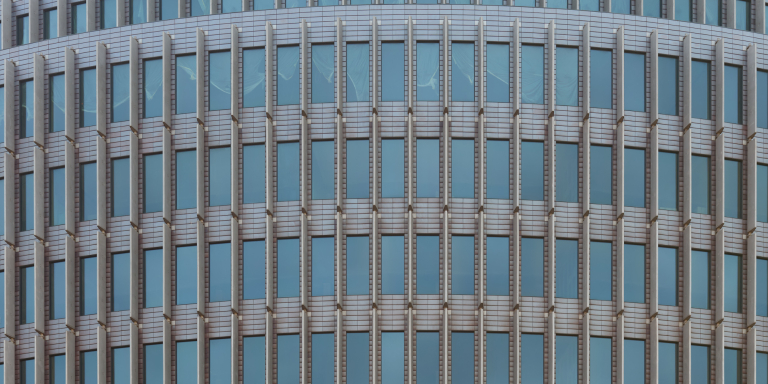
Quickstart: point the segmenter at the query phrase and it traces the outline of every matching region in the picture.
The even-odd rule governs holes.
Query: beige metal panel
[[[139,384],[139,325],[138,321],[139,317],[139,243],[139,231],[137,227],[131,227],[129,236],[130,248],[130,322],[129,340],[130,352],[130,384]]]
[[[3,347],[4,361],[16,362],[15,339],[3,339]],[[3,369],[3,376],[4,382],[15,383],[16,374],[15,373],[15,369]],[[10,0],[5,0],[9,3],[10,3]],[[6,252],[6,257],[8,255]],[[5,35],[5,33],[2,34]]]
[[[756,291],[756,257],[757,245],[756,238],[757,214],[756,210],[757,204],[757,175],[756,171],[757,161],[756,135],[757,131],[757,94],[756,89],[757,79],[756,63],[757,47],[753,43],[747,49],[747,114],[746,118],[747,124],[747,173],[744,177],[747,181],[747,228],[746,241],[747,245],[746,266],[747,278],[746,317],[747,333],[746,338],[747,346],[746,353],[747,383],[756,383],[756,378]]]
[[[39,35],[39,19],[40,21],[39,2],[41,0],[28,0],[28,6],[29,22],[28,27],[29,43],[35,43],[40,40]]]
[[[16,99],[15,94],[16,84],[15,73],[16,65],[12,60],[6,59],[4,67],[4,127],[15,127],[15,103]],[[6,149],[12,152],[16,152],[15,143],[15,129],[6,129],[4,132],[4,144]],[[3,39],[5,39],[5,23],[3,23]],[[11,228],[6,221],[5,228]],[[7,37],[10,38],[10,30]],[[5,239],[8,240],[8,234]]]
[[[96,21],[96,0],[86,0],[86,24],[88,32],[95,31],[97,26]]]
[[[617,227],[616,231],[617,235],[617,277],[616,282],[617,286],[616,317],[616,344],[617,384],[623,384],[624,380],[624,294],[624,221],[623,217],[624,211],[624,107],[624,26],[620,26],[616,32],[617,80],[617,115],[618,119],[616,127],[617,131],[616,136],[617,142],[616,146],[617,158]]]
[[[107,383],[107,332],[106,309],[106,258],[107,238],[105,233],[99,231],[97,234],[97,287],[98,291],[97,296],[97,357],[98,373],[97,377],[98,383]]]
[[[691,227],[691,195],[692,191],[691,178],[691,77],[691,37],[688,33],[683,40],[683,86],[682,90],[683,102],[683,135],[682,142],[683,154],[682,158],[683,166],[683,227],[682,238],[683,260],[683,283],[682,290],[683,294],[682,311],[683,320],[682,341],[682,384],[690,384],[690,376],[691,372],[690,359],[691,331]]]
[[[147,2],[147,21],[151,23],[152,22],[156,21],[155,11],[156,7],[155,4],[155,0],[146,0]]]
[[[715,368],[715,384],[724,383],[724,327],[722,321],[724,317],[724,256],[725,240],[723,227],[724,223],[724,202],[722,198],[717,198],[715,206],[715,258],[715,302],[714,320],[717,325],[715,331]],[[714,113],[716,118],[715,162],[715,190],[716,196],[724,196],[725,181],[724,176],[724,155],[725,151],[724,120],[724,45],[723,39],[718,39],[715,45],[715,74],[716,78],[715,91],[716,105]]]
[[[590,43],[590,24],[586,22],[582,29],[582,100],[583,109],[582,116],[582,185],[583,200],[582,207],[582,236],[581,243],[582,257],[581,263],[583,271],[590,267],[590,219],[589,215],[590,201],[590,165],[591,143],[589,113],[590,99],[590,56],[591,52]],[[590,296],[590,273],[582,273],[582,295],[581,299],[582,321],[582,331],[581,335],[582,345],[581,353],[582,357],[581,371],[583,383],[590,383],[590,316],[589,312]]]
[[[659,145],[658,106],[658,30],[653,30],[650,35],[650,118],[651,122],[650,133],[650,163],[651,167],[650,214],[651,218],[650,227],[650,299],[649,308],[650,322],[649,326],[650,332],[650,341],[649,345],[650,355],[650,382],[654,384],[658,383],[658,352],[659,330],[658,305],[658,223],[659,206],[658,201],[658,167]]]
[[[66,356],[65,383],[68,384],[76,384],[76,366],[75,362],[76,350],[76,336],[75,331],[69,329],[65,331],[65,352]],[[6,351],[6,358],[8,356]]]
[[[520,159],[520,87],[520,20],[516,18],[512,24],[512,42],[511,46],[512,58],[512,109],[513,113],[512,122],[512,158],[511,162],[512,170],[512,190],[510,194],[514,208],[512,216],[512,294],[511,302],[512,306],[512,370],[513,384],[519,384],[521,379],[520,372],[520,307],[520,224]]]

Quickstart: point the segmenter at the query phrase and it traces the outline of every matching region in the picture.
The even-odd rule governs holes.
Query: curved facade
[[[3,194],[3,383],[132,383],[523,383],[768,383],[768,255],[762,247],[768,237],[768,56],[761,52],[766,36],[738,29],[764,29],[764,5],[732,0],[717,4],[704,0],[688,3],[688,18],[735,28],[680,21],[686,6],[680,2],[599,2],[596,9],[655,14],[668,18],[580,11],[595,6],[575,0],[564,9],[477,5],[362,5],[250,11],[157,21],[177,6],[183,15],[260,8],[259,3],[146,1],[56,2],[60,14],[51,13],[52,4],[3,2],[2,33]]]

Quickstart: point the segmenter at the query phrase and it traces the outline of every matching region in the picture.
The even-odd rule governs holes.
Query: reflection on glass
[[[97,276],[97,263],[95,257],[80,258],[80,315],[89,315],[97,313],[97,291],[98,289],[96,281]]]
[[[625,66],[624,77],[625,90],[624,96],[625,110],[630,111],[645,112],[645,55],[640,53],[634,53],[626,52],[624,55],[624,68]]]
[[[17,45],[22,45],[30,43],[29,36],[29,16],[27,15],[17,17]]]
[[[726,312],[741,313],[741,282],[742,278],[741,261],[741,256],[732,254],[725,254],[724,259],[724,303]]]
[[[556,255],[555,253],[556,263],[556,297],[561,298],[579,298],[578,287],[579,253],[578,240],[573,240],[557,239],[555,245]]]
[[[486,337],[486,372],[487,384],[508,384],[510,381],[510,371],[509,348],[510,342],[508,333],[487,332]]]
[[[117,6],[115,0],[101,0],[100,5],[100,10],[101,28],[103,29],[112,28],[117,26]]]
[[[143,163],[144,167],[143,172],[144,178],[143,183],[144,213],[158,212],[162,211],[163,201],[163,161],[162,154],[143,155]]]
[[[440,376],[439,367],[440,369],[440,349],[439,332],[426,332],[420,331],[416,333],[416,382],[420,384],[438,384]]]
[[[721,0],[706,0],[705,13],[705,24],[709,25],[720,26],[722,17],[721,15],[722,9],[722,5]]]
[[[544,146],[543,142],[535,142],[523,141],[521,145],[522,162],[521,183],[522,192],[520,197],[525,200],[544,200]]]
[[[608,301],[612,300],[612,243],[608,242],[591,241],[590,244],[590,299],[595,300],[604,300]]]
[[[231,56],[229,51],[223,51],[219,52],[210,52],[209,57],[209,111],[231,109]],[[221,0],[226,4],[227,0]],[[240,0],[235,0],[239,4]]]
[[[144,308],[160,307],[163,303],[163,249],[144,250],[143,270],[143,276]]]
[[[590,359],[589,363],[590,375],[590,384],[608,384],[612,383],[612,339],[609,337],[590,337]]]
[[[217,243],[210,244],[209,253],[209,302],[229,301],[231,298],[231,243]]]
[[[43,39],[52,39],[58,37],[58,30],[57,9],[53,8],[44,11],[44,32]]]
[[[161,116],[163,105],[162,100],[163,90],[162,67],[162,59],[144,60],[143,85],[143,98],[144,116],[145,118]]]
[[[735,349],[725,348],[724,359],[724,384],[737,384],[742,383],[742,371],[741,350]]]
[[[20,291],[19,295],[20,299],[20,323],[25,324],[34,323],[35,319],[35,311],[34,305],[35,301],[34,294],[34,266],[30,266],[28,267],[23,267],[19,268],[20,276],[19,274],[20,280],[19,281]]]
[[[405,343],[404,332],[381,332],[381,382],[391,384],[404,384],[405,370]]]
[[[299,67],[300,51],[298,46],[282,46],[277,48],[277,101],[278,105],[282,105],[299,104],[300,78]],[[313,95],[314,93],[314,81],[313,83]],[[315,62],[313,59],[313,68]]]
[[[440,179],[439,163],[440,159],[439,154],[439,139],[416,139],[416,197],[439,197],[439,183]]]
[[[277,201],[299,201],[299,196],[299,142],[286,142],[277,144]]]
[[[19,134],[20,138],[26,138],[34,136],[34,80],[27,80],[19,82]]]
[[[509,103],[510,88],[509,84],[510,78],[510,59],[509,44],[497,43],[488,43],[486,46],[486,68],[487,72],[486,79],[486,96],[488,102],[498,102]],[[501,1],[499,0],[497,5],[501,5]],[[483,4],[489,4],[485,0]]]
[[[63,131],[65,128],[65,98],[66,98],[64,78],[63,74],[49,76],[49,119],[50,131],[53,132]]]
[[[645,246],[636,244],[624,244],[624,302],[645,303]]]
[[[416,101],[439,101],[440,85],[439,61],[440,61],[439,43],[425,42],[417,42],[416,47],[417,52],[416,79]],[[434,1],[429,2],[434,4]]]
[[[658,201],[659,209],[675,211],[679,208],[677,206],[678,188],[678,157],[677,153],[671,152],[658,152]]]
[[[131,262],[130,253],[126,252],[122,253],[113,253],[111,268],[112,274],[111,278],[112,302],[112,311],[121,311],[130,309],[130,266]],[[63,271],[62,272],[62,278],[64,278]]]
[[[264,383],[266,375],[265,368],[266,357],[265,354],[265,336],[248,336],[243,338],[243,382],[249,384],[254,383]]]
[[[112,66],[111,89],[111,113],[112,122],[128,121],[130,112],[130,77],[129,64],[125,63],[126,64],[117,64]]]
[[[610,146],[590,145],[590,203],[595,204],[612,205],[612,185],[613,181],[612,174],[612,149]]]
[[[439,236],[416,235],[416,294],[438,294],[439,290],[439,275],[440,271],[439,256]]]
[[[334,358],[335,356],[334,333],[312,333],[311,338],[311,359],[312,383],[321,384],[334,384]]]
[[[277,297],[299,297],[299,240],[294,238],[289,239],[278,239],[277,244]]]
[[[334,237],[313,237],[311,243],[311,258],[312,262],[311,267],[311,296],[333,296],[335,293],[334,275],[335,269],[334,246]]]
[[[742,124],[742,66],[724,65],[724,92],[723,96],[724,102],[724,116],[725,122],[729,123]]]
[[[196,150],[176,151],[176,180],[175,184],[176,198],[176,209],[182,209],[195,208],[197,205],[197,197],[196,192],[197,188],[196,159]]]
[[[145,344],[144,347],[143,361],[144,375],[144,384],[163,384],[163,344]],[[211,340],[212,345],[217,340]],[[212,365],[212,371],[214,370]],[[213,377],[213,371],[211,373]]]
[[[521,377],[521,383],[528,384],[544,384],[544,337],[540,334],[521,334],[521,351],[520,355]]]
[[[79,110],[80,118],[80,127],[96,126],[97,91],[96,76],[96,69],[86,69],[80,71],[80,106]]]
[[[521,79],[522,85],[521,89],[522,95],[522,103],[544,104],[544,47],[539,45],[530,45],[522,44],[522,64]]]
[[[400,198],[404,197],[405,173],[404,139],[382,139],[381,142],[381,196],[384,198]]]
[[[335,77],[334,44],[312,44],[311,53],[312,70],[311,75],[312,80],[311,89],[312,103],[325,103],[334,101],[335,81]]]
[[[370,198],[370,189],[369,182],[370,178],[369,159],[369,139],[357,139],[355,140],[347,140],[346,170],[347,174],[346,185],[346,197],[350,199],[366,198]]]
[[[346,251],[346,295],[365,295],[369,294],[369,273],[370,261],[369,240],[369,236],[347,236]]]
[[[710,383],[710,361],[709,346],[699,345],[691,345],[690,356],[692,367],[697,367],[697,369],[691,369],[691,383]]]
[[[564,143],[556,143],[556,179],[557,183],[556,194],[556,200],[563,202],[579,202],[579,155],[578,144]]]
[[[470,295],[474,294],[474,267],[475,261],[474,236],[461,236],[453,235],[451,241],[451,294],[458,295]]]
[[[710,279],[709,252],[694,250],[691,253],[691,306],[694,308],[709,309],[709,299]]]
[[[680,0],[675,2],[675,20],[684,21],[691,21],[692,17],[691,6],[691,0]]]
[[[64,224],[65,214],[65,170],[62,166],[58,168],[52,168],[50,171],[49,187],[50,225],[54,226]]]
[[[87,11],[85,2],[81,3],[75,4],[72,5],[72,24],[73,34],[83,33],[87,31],[87,17],[86,15]]]
[[[452,42],[451,47],[451,101],[474,101],[475,60],[474,43]],[[451,4],[458,4],[455,0],[451,0]],[[469,4],[469,0],[465,0],[465,4]]]
[[[299,367],[300,361],[300,357],[299,334],[289,334],[287,335],[277,335],[277,384],[299,384],[300,380],[299,375],[300,371]]]
[[[612,62],[612,51],[608,50],[592,49],[590,52],[590,106],[594,108],[612,109],[613,93]]]
[[[474,332],[459,332],[453,331],[451,334],[451,383],[470,383],[474,382],[475,369],[474,348]]]
[[[190,5],[190,16],[194,17],[199,16],[208,15],[210,12],[210,2],[207,0],[191,0]]]
[[[176,113],[179,114],[196,112],[197,94],[197,76],[196,72],[197,70],[196,55],[176,56],[176,88],[175,92],[176,108]],[[193,5],[197,0],[192,1]]]
[[[742,218],[742,204],[742,172],[741,161],[731,160],[725,160],[724,169],[725,184],[724,187],[724,213],[726,217],[735,218]]]
[[[243,145],[243,204],[256,203],[265,203],[265,148],[264,144],[257,144],[253,145]]]
[[[658,304],[664,305],[677,306],[677,248],[658,247]]]
[[[521,242],[521,256],[522,283],[521,295],[526,296],[543,297],[544,293],[544,243],[542,238],[523,238]]]
[[[768,128],[768,72],[758,70],[756,73],[756,115],[756,125],[760,128]]]
[[[346,360],[346,377],[348,383],[365,383],[370,382],[369,353],[369,332],[348,332],[346,336],[346,345],[347,349]]]
[[[65,305],[66,301],[66,295],[65,297],[66,287],[65,263],[62,261],[58,262],[50,263],[50,284],[49,288],[50,304],[50,319],[59,319],[64,318],[66,311]],[[3,279],[0,282],[4,282],[4,273],[0,271],[0,275]],[[114,302],[115,290],[113,287],[113,304]]]
[[[475,185],[474,170],[474,139],[451,139],[451,193],[453,198],[474,198],[474,189]]]
[[[176,304],[179,305],[197,303],[197,247],[193,245],[191,246],[181,246],[176,248]]]
[[[383,295],[392,294],[404,295],[405,285],[404,275],[405,259],[405,237],[400,235],[381,236],[381,291]]]
[[[209,149],[209,202],[210,206],[219,206],[231,204],[231,156],[230,147],[220,147]]]
[[[624,384],[645,384],[645,340],[640,340],[624,339]]]
[[[579,354],[578,336],[556,335],[555,363],[556,371],[556,381],[560,384],[577,384],[579,381],[579,370],[578,368]]]
[[[223,338],[219,339],[211,339],[209,342],[209,364],[210,384],[231,384],[232,380],[231,376],[232,372],[231,368],[232,364],[231,359],[232,355],[231,350],[231,342],[230,338]]]
[[[486,249],[487,291],[487,295],[493,295],[508,296],[510,293],[510,278],[509,274],[510,268],[510,250],[509,237],[493,237],[489,236],[486,241],[487,251]]]
[[[390,101],[405,101],[405,50],[403,42],[381,42],[381,101],[385,102]],[[384,4],[403,4],[403,0],[396,0],[400,2],[388,2],[385,0]]]
[[[370,79],[369,77],[370,63],[369,53],[370,51],[368,43],[348,43],[346,50],[346,102],[367,102],[369,99],[369,85]],[[352,5],[356,5],[354,0],[352,0]]]
[[[757,258],[756,263],[756,314],[759,316],[768,316],[768,259]]]
[[[130,24],[134,25],[136,24],[147,23],[147,7],[146,0],[130,0]]]
[[[625,161],[624,168],[625,176],[624,180],[625,206],[642,208],[645,207],[645,180],[646,176],[645,169],[645,149],[625,148]]]
[[[97,215],[97,178],[96,174],[97,170],[97,166],[95,162],[81,164],[80,169],[80,221],[84,221],[95,220]]]
[[[691,113],[693,118],[706,119],[711,119],[711,85],[710,62],[705,61],[691,60],[691,94],[692,98],[691,105]]]
[[[691,204],[693,213],[710,214],[710,158],[706,156],[691,155]]]
[[[20,230],[23,231],[32,230],[34,227],[34,177],[33,173],[20,174],[20,184],[19,188],[20,194]]]
[[[578,48],[566,47],[556,47],[556,101],[557,105],[572,106],[579,106],[578,84],[579,80],[579,53]]]
[[[261,107],[265,106],[265,51],[262,47],[257,49],[243,49],[243,78],[242,82],[243,92],[243,108],[256,107]]]
[[[312,199],[334,199],[334,180],[335,156],[334,141],[312,141],[311,146],[311,161]],[[366,151],[365,158],[369,157]]]
[[[658,103],[659,113],[669,115],[678,115],[678,59],[674,57],[658,56]]]
[[[658,364],[659,362],[658,373],[659,377],[658,382],[660,384],[676,384],[678,379],[677,364],[677,344],[672,342],[659,342],[658,347]],[[700,369],[697,365],[695,369]]]
[[[487,140],[487,150],[486,157],[487,163],[486,178],[487,198],[492,199],[509,199],[510,181],[510,152],[508,140]]]
[[[176,383],[194,383],[197,379],[197,342],[193,340],[194,341],[176,341]]]

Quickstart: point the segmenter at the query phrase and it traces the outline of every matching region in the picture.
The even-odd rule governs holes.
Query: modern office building
[[[8,384],[331,384],[501,384],[567,384],[768,383],[768,60],[764,4],[739,0],[532,0],[403,4],[290,0],[85,0],[1,0],[0,98],[2,257],[0,308],[2,382]]]

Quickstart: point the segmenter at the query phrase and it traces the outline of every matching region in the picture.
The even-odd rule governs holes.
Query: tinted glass
[[[335,270],[334,237],[313,237],[311,244],[311,255],[312,259],[311,272],[311,296],[333,296],[335,293]]]
[[[474,348],[474,333],[470,332],[454,332],[451,332],[451,364],[450,368],[451,374],[451,382],[456,383],[470,383],[474,382],[475,369]]]
[[[129,121],[130,105],[130,72],[129,64],[124,64],[112,65],[111,90],[111,107],[112,109],[111,114],[112,122]]]
[[[608,242],[591,241],[590,246],[590,299],[595,300],[612,300],[612,244]]]
[[[209,152],[209,202],[210,206],[230,205],[231,201],[231,156],[230,147],[221,147],[219,148],[211,148]]]
[[[474,246],[474,236],[459,236],[453,235],[451,242],[451,294],[458,295],[470,295],[474,294],[474,267],[475,262],[474,257],[475,253]]]
[[[474,140],[470,139],[451,139],[451,193],[453,198],[474,198],[474,189],[475,185],[474,170]]]
[[[691,16],[691,0],[681,0],[679,1],[675,1],[675,20],[684,21],[691,21],[692,17]]]
[[[626,52],[624,58],[625,74],[624,78],[625,88],[625,97],[624,101],[626,110],[644,112],[645,110],[645,55],[637,53],[630,53]]]
[[[423,42],[417,42],[416,47],[417,64],[416,67],[416,97],[417,101],[438,101],[440,96],[440,75],[439,71],[440,59],[440,54],[439,43]]]
[[[176,247],[176,304],[189,304],[197,302],[197,247],[193,245],[191,246]]]
[[[509,237],[487,237],[486,244],[486,248],[487,291],[487,295],[495,295],[508,296],[510,293],[510,278],[509,274],[510,268],[510,250]]]
[[[278,239],[277,244],[277,297],[299,297],[299,239]]]
[[[44,11],[44,39],[50,39],[58,37],[57,9],[50,9]]]
[[[231,243],[218,243],[210,245],[209,266],[210,279],[209,294],[209,302],[227,301],[231,299]]]
[[[661,17],[661,0],[651,0],[649,1],[644,1],[643,6],[643,16],[656,17]]]
[[[634,244],[624,244],[624,302],[645,303],[645,246]]]
[[[555,364],[556,370],[556,382],[560,384],[577,384],[579,381],[579,371],[578,367],[579,359],[579,345],[577,336],[556,335],[556,360]]]
[[[176,202],[176,209],[182,209],[195,208],[197,205],[197,195],[196,150],[188,150],[186,151],[180,151],[176,152]]]
[[[190,16],[194,17],[197,16],[206,15],[210,13],[209,9],[210,5],[210,2],[205,0],[192,0],[190,3]]]
[[[599,337],[590,337],[590,359],[589,363],[590,375],[590,384],[608,384],[612,383],[612,342],[611,338]]]
[[[242,6],[242,2],[238,0],[222,0],[222,5],[221,13],[226,13],[239,12],[243,11]]]
[[[266,376],[265,363],[266,359],[265,354],[265,336],[251,336],[247,337],[243,337],[243,384],[266,384]]]
[[[112,199],[111,205],[113,217],[126,216],[130,214],[130,158],[121,158],[119,159],[113,159],[111,163],[112,167],[111,172],[112,181],[111,185]],[[62,199],[64,194],[63,188],[64,179],[63,168],[61,168]],[[63,202],[62,200],[62,217],[63,215]],[[62,221],[63,224],[63,216]]]
[[[256,203],[265,203],[265,148],[264,144],[258,144],[254,145],[243,145],[243,204]]]
[[[96,125],[97,94],[96,71],[95,69],[86,69],[80,71],[80,104],[79,109],[80,123],[80,127],[86,127]]]
[[[369,236],[348,236],[346,246],[346,295],[365,295],[369,294],[369,282],[370,278],[369,269],[370,261],[369,240]]]
[[[335,71],[334,48],[334,44],[311,44],[311,61],[312,65],[311,102],[318,103],[333,102],[335,89]]]
[[[66,355],[60,355],[50,356],[49,370],[50,384],[65,384],[66,376]]]
[[[759,316],[768,316],[768,260],[758,258],[756,261],[756,314]]]
[[[487,165],[486,178],[487,198],[492,199],[509,199],[510,181],[510,149],[508,140],[487,140],[487,148],[486,157]]]
[[[693,118],[710,119],[711,99],[710,93],[711,89],[710,62],[691,60],[691,94],[692,98],[691,107],[691,113]]]
[[[659,378],[658,380],[659,384],[675,384],[678,382],[677,361],[677,344],[669,342],[659,342],[658,347],[658,372]],[[694,365],[695,369],[699,369],[699,367]]]
[[[96,175],[97,169],[97,164],[94,162],[92,163],[81,164],[80,169],[80,220],[82,221],[95,220],[97,213],[97,179]]]
[[[335,354],[334,333],[313,333],[311,336],[311,355],[312,383],[319,384],[334,384],[334,360]]]
[[[725,348],[724,359],[724,384],[737,384],[742,383],[742,373],[741,350],[735,349]]]
[[[510,101],[510,88],[509,84],[510,74],[510,61],[509,44],[489,43],[486,46],[486,96],[488,102],[501,102],[506,103]],[[482,4],[488,4],[486,1]]]
[[[556,101],[557,105],[572,106],[579,106],[579,90],[578,86],[579,80],[579,53],[578,48],[564,47],[556,47]]]
[[[5,115],[5,106],[4,87],[0,86],[0,143],[4,143],[5,129],[5,121],[4,123]]]
[[[130,309],[130,268],[131,262],[130,253],[113,253],[111,269],[112,311],[121,311]],[[62,278],[64,277],[62,271]]]
[[[77,4],[72,4],[72,33],[75,34],[86,32],[87,28],[87,17],[86,15],[87,11],[86,7],[86,3],[81,3]]]
[[[64,74],[49,76],[49,117],[50,131],[53,132],[63,131],[65,128],[65,102],[66,96],[65,89]]]
[[[764,384],[768,383],[768,353],[758,352],[756,355],[756,383],[760,384]]]
[[[524,45],[522,47],[522,64],[521,81],[522,103],[544,104],[544,47],[537,45]]]
[[[176,87],[175,91],[176,109],[177,114],[191,113],[196,112],[197,94],[197,73],[196,55],[176,56]],[[191,4],[194,4],[202,0],[193,0]]]
[[[384,198],[399,198],[404,197],[405,174],[405,164],[404,143],[404,139],[381,139],[381,196]]]
[[[758,128],[768,128],[768,72],[758,70],[756,73],[757,76],[756,81],[756,123]]]
[[[348,43],[346,50],[346,102],[365,102],[369,100],[369,88],[370,78],[369,74],[370,68],[369,47],[369,43]],[[352,0],[353,4],[356,1]]]
[[[636,340],[624,339],[624,382],[627,384],[645,384],[645,342],[642,340]]]
[[[725,160],[724,167],[725,184],[724,185],[724,212],[726,217],[737,218],[741,218],[742,206],[742,188],[741,161],[729,160]]]
[[[720,0],[706,0],[705,11],[706,18],[705,23],[709,25],[713,25],[717,26],[721,25],[721,18],[722,4]]]
[[[724,304],[726,312],[741,313],[741,279],[742,275],[741,266],[741,255],[725,254],[724,261]]]
[[[210,111],[219,110],[231,109],[231,55],[229,51],[224,51],[220,52],[213,52],[209,54],[209,107]],[[225,8],[228,2],[234,2],[231,0],[221,0]],[[239,5],[240,1],[236,1]]]
[[[66,311],[65,303],[66,301],[66,286],[65,263],[61,262],[49,263],[50,283],[49,289],[50,303],[50,319],[60,319],[65,317]],[[2,277],[2,281],[0,283],[4,283],[4,272],[0,272],[0,277]],[[113,303],[115,302],[114,297],[115,288],[113,288]],[[4,285],[1,289],[4,290]]]
[[[404,332],[381,332],[381,382],[391,384],[404,384],[405,380],[405,352],[404,354],[405,347]]]
[[[130,23],[134,24],[147,23],[147,7],[146,0],[130,0]]]
[[[390,294],[404,294],[405,278],[404,274],[405,258],[405,237],[399,236],[381,236],[381,293],[385,295]]]
[[[487,358],[486,363],[486,372],[487,384],[508,384],[510,381],[510,371],[509,348],[510,342],[508,333],[494,333],[488,332],[486,335],[486,354]]]
[[[612,51],[608,50],[591,49],[590,52],[590,107],[597,108],[612,109],[613,88],[612,67]]]
[[[658,247],[658,252],[658,303],[661,305],[668,305],[673,306],[677,305],[677,248]]]
[[[440,156],[439,139],[417,139],[416,142],[416,197],[439,197],[440,165]]]
[[[5,201],[4,183],[4,179],[0,179],[0,201]],[[4,235],[4,220],[0,220],[0,235]],[[0,217],[4,217],[4,204],[0,204]]]
[[[312,189],[312,199],[334,199],[334,190],[335,176],[334,172],[335,166],[335,152],[334,141],[312,141],[311,148],[311,167]]]
[[[351,199],[356,198],[370,198],[370,189],[369,182],[370,176],[369,139],[358,139],[356,140],[347,140],[346,157],[346,197]]]
[[[244,49],[242,54],[243,56],[243,77],[242,81],[243,93],[243,108],[254,107],[265,107],[265,51],[262,47],[257,49]]]
[[[451,47],[451,101],[474,101],[475,58],[474,43],[452,42]]]
[[[612,148],[608,146],[590,145],[590,203],[597,204],[612,205],[612,181],[613,183],[612,173],[613,169],[612,164]]]
[[[30,42],[29,35],[29,16],[21,16],[17,18],[17,45],[27,44]]]
[[[144,250],[144,261],[143,265],[144,271],[143,289],[144,295],[144,308],[160,307],[163,303],[163,249]]]
[[[677,211],[678,183],[677,177],[678,175],[678,157],[677,153],[671,152],[658,152],[658,203],[659,209]]]
[[[252,4],[253,6],[253,10],[259,10],[270,9],[274,8],[274,1],[270,0],[254,0]]]
[[[579,155],[578,144],[560,143],[556,143],[556,181],[557,185],[556,192],[556,197],[557,201],[566,202],[579,202]]]
[[[163,154],[153,154],[151,155],[144,155],[143,162],[144,169],[143,192],[144,212],[146,213],[162,211],[163,205]]]
[[[540,334],[521,334],[521,341],[520,363],[521,369],[521,384],[544,384],[544,337]]]
[[[19,270],[20,274],[19,278],[20,294],[20,323],[25,324],[34,323],[35,319],[34,302],[34,266],[22,267]]]
[[[262,239],[257,241],[243,241],[243,271],[249,271],[243,274],[243,299],[265,299],[265,289],[266,285],[265,278],[265,243]]]
[[[521,242],[521,255],[522,285],[521,296],[535,296],[542,297],[544,294],[544,243],[542,238],[523,238]]]
[[[368,332],[349,332],[346,337],[347,354],[346,355],[346,378],[348,383],[363,383],[370,382],[369,351],[369,336]]]
[[[228,338],[224,338],[220,339],[211,339],[209,342],[209,349],[210,384],[232,384],[231,371],[232,373],[231,364],[231,340]]]
[[[80,353],[80,384],[98,384],[98,360],[96,351],[85,351]],[[34,377],[34,373],[32,376]]]
[[[579,286],[578,278],[579,264],[579,249],[577,240],[571,240],[557,239],[556,242],[556,297],[563,298],[578,298],[579,294],[578,292]]]
[[[625,162],[624,167],[625,175],[624,182],[625,206],[642,208],[645,207],[645,150],[641,149],[625,148]]]
[[[65,216],[65,170],[62,166],[61,168],[54,168],[50,170],[50,177],[49,181],[50,185],[49,196],[50,225],[54,226],[64,224]]]
[[[299,201],[299,143],[296,142],[277,143],[277,201]]]
[[[710,214],[710,158],[706,156],[691,155],[691,199],[692,213]]]
[[[19,190],[20,198],[20,230],[23,231],[32,230],[34,227],[34,177],[33,173],[28,173],[20,175],[20,186]]]
[[[172,0],[160,0],[160,20],[168,20],[178,18],[178,1]]]
[[[690,356],[692,367],[697,367],[697,369],[691,369],[691,383],[710,383],[710,364],[709,347],[701,345],[691,345]]]
[[[176,383],[194,383],[197,379],[197,341],[185,341],[183,342],[176,342]]]
[[[299,370],[300,359],[299,334],[292,334],[290,335],[277,335],[277,384],[299,384],[300,380],[300,368]]]
[[[277,81],[277,101],[278,105],[299,104],[299,65],[300,51],[298,46],[283,46],[277,48],[278,72]],[[313,81],[313,96],[315,91]],[[313,68],[316,60],[313,59]],[[331,63],[333,63],[333,59],[331,56]]]
[[[381,47],[381,101],[385,102],[390,101],[401,101],[405,100],[405,62],[404,43],[400,42],[382,42]]]
[[[536,0],[512,0],[515,7],[516,6],[520,6],[535,7],[536,5]]]
[[[34,80],[27,80],[19,83],[20,88],[19,89],[19,138],[25,138],[32,137],[34,134]]]
[[[416,294],[438,294],[439,290],[439,275],[440,271],[439,256],[439,236],[416,236]]]
[[[694,308],[709,309],[710,270],[709,261],[709,253],[705,251],[701,251],[693,250],[691,253],[691,306]]]
[[[660,114],[673,115],[678,115],[678,59],[673,57],[658,56],[658,109]],[[687,0],[680,0],[679,1],[684,2]],[[677,0],[674,2],[677,4]]]
[[[20,375],[20,384],[35,384],[35,370],[34,359],[26,359],[20,361],[20,365],[19,369]],[[94,384],[97,382],[95,380],[91,381],[87,381],[86,376],[86,372],[81,365],[81,384]],[[84,361],[82,354],[81,356],[81,363]]]
[[[521,144],[522,163],[521,186],[522,190],[521,197],[525,200],[544,200],[544,144],[541,142],[533,142],[523,141]]]
[[[726,123],[742,124],[742,70],[741,66],[724,65],[724,93],[723,97],[724,101],[724,117]]]
[[[163,88],[162,65],[162,59],[144,60],[143,85],[143,103],[144,113],[143,117],[147,118],[152,117],[158,117],[162,115],[163,101],[162,103]]]
[[[613,13],[630,14],[630,0],[619,0],[617,1],[612,1],[611,6],[611,10]]]
[[[416,332],[416,382],[420,384],[438,384],[440,376],[440,363],[439,359],[440,349],[440,341],[438,332]]]
[[[143,361],[144,375],[144,384],[163,384],[163,344],[145,344],[144,347]],[[212,344],[216,340],[211,340]],[[227,354],[228,357],[231,354]]]

